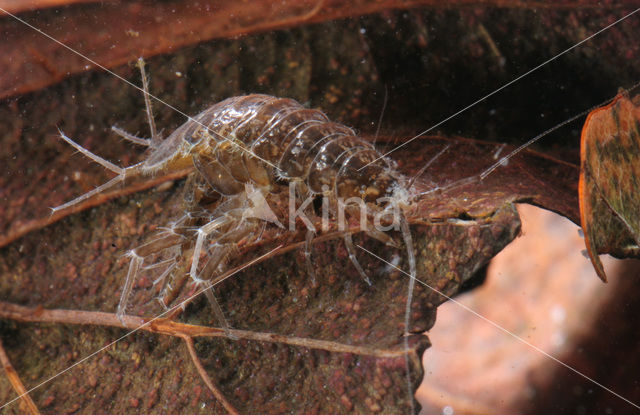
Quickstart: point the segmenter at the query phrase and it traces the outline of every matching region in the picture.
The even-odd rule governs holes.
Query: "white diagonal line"
[[[0,410],[1,410],[26,395],[46,384],[84,362],[141,329],[149,325],[156,320],[184,305],[199,295],[232,276],[261,260],[280,248],[281,244],[263,255],[253,260],[211,285],[197,292],[183,301],[168,309],[130,331],[103,347],[86,356],[68,367],[43,381],[28,390],[24,393],[9,401],[0,406]]]
[[[453,114],[429,128],[420,133],[374,160],[363,166],[357,171],[359,171],[371,164],[387,156],[393,152],[415,140],[462,113],[518,81],[574,49],[603,32],[618,24],[639,11],[640,11],[640,8],[638,8],[623,17],[603,28],[577,43],[552,57],[502,86],[472,103]]]
[[[471,308],[445,294],[433,287],[417,278],[413,277],[408,273],[358,244],[355,245],[374,257],[404,274],[414,279],[419,283],[448,300],[452,302],[509,335],[538,352],[582,377],[636,408],[640,410],[640,406],[602,384],[591,378],[569,365],[565,363],[507,329],[497,323],[477,312]]]
[[[172,105],[152,94],[148,92],[102,65],[62,42],[56,39],[47,33],[29,23],[4,9],[0,6],[0,11],[1,11],[17,20],[37,32],[63,47],[73,53],[79,56],[108,73],[142,92],[146,97],[150,97],[167,107],[187,118],[187,119],[201,126],[213,135],[227,141],[241,150],[260,160],[279,171],[281,171],[277,166],[255,154],[255,153],[234,141],[212,131],[206,126]]]

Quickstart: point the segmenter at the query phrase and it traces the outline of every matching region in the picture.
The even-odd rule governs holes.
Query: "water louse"
[[[148,82],[141,58],[138,63],[142,75],[151,139],[144,139],[131,135],[116,127],[111,128],[125,139],[150,148],[145,160],[133,166],[121,168],[88,151],[61,132],[61,137],[89,158],[117,174],[112,180],[54,209],[61,210],[72,206],[134,176],[156,174],[192,166],[196,169],[187,180],[184,202],[184,215],[173,222],[152,240],[128,252],[131,261],[117,311],[118,317],[124,315],[133,285],[147,258],[162,251],[169,252],[169,258],[146,267],[164,266],[165,270],[156,281],[165,286],[160,300],[166,308],[183,286],[187,274],[196,285],[209,286],[211,278],[223,269],[226,257],[243,238],[259,238],[259,228],[270,222],[283,226],[264,201],[271,194],[288,194],[290,206],[298,200],[306,201],[294,212],[290,209],[288,221],[291,230],[295,230],[297,216],[306,227],[305,258],[310,280],[315,282],[310,246],[317,230],[303,213],[313,199],[321,198],[327,214],[344,230],[346,222],[355,219],[372,236],[386,243],[395,243],[383,231],[391,226],[400,230],[404,240],[411,276],[416,276],[416,264],[410,230],[404,212],[418,193],[409,188],[413,181],[399,173],[390,159],[382,156],[371,143],[357,136],[351,128],[330,121],[322,111],[306,108],[294,100],[257,94],[228,98],[208,108],[179,127],[164,140],[157,134],[148,93]],[[369,279],[357,259],[350,231],[344,231],[343,238],[351,261],[361,276],[369,283]],[[222,327],[229,328],[211,287],[205,292]],[[405,322],[407,327],[414,281],[412,277],[409,288]],[[370,229],[365,224],[372,217],[376,226]],[[203,266],[200,261],[204,253],[208,258]],[[289,186],[288,191],[281,191],[282,186]]]
[[[231,175],[235,181],[228,182],[234,187],[230,189],[226,189],[221,186],[218,190],[225,191],[224,198],[232,204],[236,204],[235,208],[228,206],[228,210],[211,211],[206,212],[208,205],[209,199],[206,194],[207,189],[211,190],[216,187],[207,182],[205,175],[198,170],[199,180],[194,179],[190,179],[189,187],[191,190],[187,193],[195,196],[193,200],[185,200],[185,211],[190,213],[184,217],[179,218],[174,222],[169,225],[169,230],[162,235],[162,239],[150,242],[135,249],[132,255],[135,254],[144,259],[147,254],[160,250],[167,250],[177,258],[186,255],[195,259],[191,251],[197,246],[199,233],[192,228],[195,227],[202,229],[202,233],[206,234],[208,230],[213,230],[208,239],[202,238],[202,244],[213,248],[211,238],[218,238],[225,231],[229,239],[225,241],[220,239],[221,242],[231,242],[237,238],[242,237],[240,229],[231,229],[226,220],[238,219],[233,217],[233,209],[243,209],[245,212],[253,206],[255,207],[255,203],[249,199],[251,194],[259,194],[265,196],[268,200],[269,195],[262,193],[264,189],[260,186],[256,186],[258,174],[256,177],[244,182],[235,178],[234,171],[224,169],[218,171]],[[118,175],[113,183],[106,184],[110,186],[134,175],[147,173],[154,174],[152,166],[147,165],[150,169],[144,172],[141,166],[132,170],[122,169],[117,171]],[[269,183],[268,187],[272,188],[281,184],[283,180],[292,180],[285,176],[281,177],[275,173],[277,170],[265,163],[260,167],[264,168],[261,173],[267,172],[263,175],[275,180],[275,183]],[[161,145],[157,135],[152,132],[152,141],[136,141],[141,144],[150,146],[150,153],[157,153]],[[199,224],[211,222],[211,215],[219,213],[225,217],[224,223],[218,222],[212,224],[210,228],[203,229],[203,225],[198,226]],[[190,271],[194,261],[191,262],[191,268],[188,264],[174,262],[170,258],[165,264],[168,270],[173,267],[173,269],[182,266],[185,271]],[[205,268],[209,266],[209,262],[204,266],[198,265],[197,275],[201,279],[205,279],[202,283],[206,283],[205,273]],[[244,158],[248,154],[241,150],[237,151],[228,148],[228,155],[235,157],[237,152],[243,154]],[[131,261],[131,267],[143,266],[133,257]],[[224,262],[225,252],[221,252],[220,254],[212,255],[221,258],[221,262]],[[246,163],[258,160],[254,158],[249,158],[249,161],[242,159],[246,170]],[[170,163],[161,166],[157,165],[158,171],[169,167]],[[135,141],[137,137],[127,136],[131,141]],[[253,187],[246,188],[241,185],[248,184]],[[148,162],[151,157],[149,153],[149,157],[143,164]],[[258,226],[264,225],[265,221],[263,220]],[[305,177],[303,184],[308,185]],[[229,226],[230,231],[224,228],[224,226]],[[230,142],[229,146],[234,147],[234,144]],[[121,135],[125,136],[124,132],[120,131]],[[67,206],[79,200],[70,202]],[[120,307],[124,313],[124,306]],[[166,156],[164,161],[169,161]],[[241,145],[244,143],[238,142],[236,143]],[[223,167],[227,166],[224,161]],[[311,251],[305,250],[306,254]],[[229,165],[236,165],[234,162]],[[296,176],[299,179],[303,176]],[[220,228],[210,229],[219,226]],[[169,234],[175,234],[173,237]],[[185,275],[190,272],[184,272]],[[175,146],[172,151],[176,150]],[[218,248],[223,249],[220,245]],[[212,264],[210,268],[214,268]],[[197,163],[194,159],[194,164]]]

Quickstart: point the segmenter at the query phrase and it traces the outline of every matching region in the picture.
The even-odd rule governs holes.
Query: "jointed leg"
[[[206,287],[205,294],[211,305],[217,320],[228,335],[229,326],[224,316],[224,314],[215,297],[213,285],[210,280],[212,276],[216,273],[220,265],[226,261],[228,253],[232,250],[229,245],[216,245],[208,260],[200,274],[203,278],[199,278],[197,284]]]
[[[211,306],[218,321],[228,337],[234,339],[238,338],[230,333],[230,327],[227,322],[223,312],[216,298],[215,299],[214,289],[212,285],[209,281],[205,280],[203,284],[206,288],[205,288],[204,292]]]
[[[205,278],[201,278],[202,274],[198,274],[198,266],[200,257],[202,253],[204,242],[209,235],[227,224],[232,220],[226,216],[222,216],[211,221],[198,229],[197,233],[198,235],[192,257],[192,264],[189,274],[191,278],[197,285],[206,287],[205,291],[205,295],[211,304],[215,315],[228,337],[233,337],[229,332],[229,326],[220,306],[215,297],[211,283],[206,279],[210,272],[213,272],[224,256],[224,253],[218,250],[216,257],[212,257],[205,266],[203,272]]]
[[[184,236],[172,233],[147,243],[130,251],[128,254],[131,258],[131,261],[117,310],[116,314],[120,320],[125,313],[129,297],[134,283],[137,278],[145,257],[171,247],[182,244],[184,240]]]
[[[174,257],[170,259],[150,266],[142,268],[145,270],[151,269],[159,267],[166,265],[167,266],[160,276],[156,278],[153,282],[154,287],[160,285],[160,287],[165,287],[168,285],[167,281],[167,277],[172,273],[178,264],[177,258]]]
[[[405,364],[407,375],[407,388],[411,396],[413,394],[409,357],[409,340],[411,317],[411,309],[413,298],[413,292],[415,287],[415,283],[417,275],[417,270],[412,238],[408,222],[402,213],[400,216],[400,227],[407,251],[407,258],[409,263],[410,279],[408,286],[406,307],[405,308],[405,327],[404,332],[405,360]]]
[[[173,277],[165,284],[164,289],[158,297],[157,299],[163,308],[168,309],[170,304],[178,297],[188,279],[188,274],[186,271],[188,267],[188,262],[186,262],[184,258],[179,257],[173,270],[172,271]]]
[[[345,233],[344,238],[346,248],[349,255],[349,258],[359,273],[367,284],[371,286],[371,282],[364,270],[358,261],[355,254],[355,249],[353,244],[352,237],[350,233]]]
[[[116,315],[124,324],[123,316],[125,315],[127,302],[132,289],[133,283],[136,278],[140,268],[143,262],[143,258],[137,255],[134,251],[130,251],[129,254],[131,256],[131,260],[125,283],[117,309]]]
[[[204,242],[209,235],[223,226],[229,224],[229,218],[222,216],[213,220],[201,227],[197,231],[197,237],[192,259],[192,265],[189,274],[194,282],[200,283],[203,281],[199,278],[197,270],[199,263],[199,259],[202,253],[203,246]]]

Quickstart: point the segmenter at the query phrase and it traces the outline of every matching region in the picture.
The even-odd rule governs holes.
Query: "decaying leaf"
[[[217,292],[232,327],[256,333],[271,333],[308,339],[310,347],[246,340],[196,339],[195,348],[208,374],[241,412],[296,410],[367,411],[377,408],[391,412],[405,412],[409,406],[405,380],[404,345],[402,339],[407,277],[362,251],[358,258],[373,281],[369,287],[354,271],[341,242],[331,240],[314,244],[314,262],[317,266],[318,287],[313,287],[302,263],[302,252],[297,249],[257,264],[221,284]],[[148,223],[166,223],[176,212],[169,208],[182,195],[178,188],[161,191],[150,191],[73,216],[21,239],[20,245],[12,245],[6,250],[1,273],[12,287],[5,287],[4,296],[13,302],[48,309],[115,310],[123,275],[128,265],[126,258],[120,258],[121,247],[134,246],[148,238]],[[68,388],[66,382],[54,382],[33,392],[38,403],[50,395],[67,407],[127,409],[132,399],[139,399],[142,406],[167,405],[174,410],[190,410],[203,402],[183,398],[191,393],[188,385],[202,384],[197,375],[189,378],[191,371],[172,366],[155,388],[153,396],[126,392],[118,372],[137,385],[153,377],[154,366],[175,360],[179,366],[190,366],[183,347],[172,341],[161,348],[163,357],[145,350],[149,343],[164,345],[164,340],[129,339],[125,354],[120,345],[106,354],[119,357],[108,362],[112,376],[102,375],[91,399]],[[519,223],[513,208],[507,205],[488,217],[452,223],[412,226],[416,241],[421,281],[447,295],[451,295],[519,232]],[[13,326],[11,338],[24,344],[19,354],[12,347],[14,365],[28,366],[28,358],[45,350],[64,349],[81,356],[116,337],[110,329],[83,327],[81,333],[72,328],[68,338],[60,338],[40,324]],[[417,287],[411,331],[421,334],[435,322],[435,307],[446,299],[422,285]],[[404,252],[359,236],[355,242],[404,269]],[[181,317],[182,321],[207,326],[216,323],[208,305],[199,299]],[[416,388],[421,378],[420,355],[428,343],[425,336],[417,335],[411,342],[412,379]],[[132,312],[151,317],[163,311],[156,302],[145,302],[146,290],[140,289]],[[245,248],[234,264],[246,262],[248,257],[278,242],[264,237],[260,247]],[[68,353],[55,353],[63,360],[51,362],[49,368],[61,368],[70,361]],[[185,372],[180,376],[183,392],[172,390],[176,370]],[[35,261],[25,265],[21,252],[30,252]],[[140,280],[139,288],[149,288],[151,276]],[[352,346],[366,350],[348,353],[340,349]],[[312,347],[318,339],[334,346]],[[181,397],[176,403],[170,400],[177,392]],[[36,334],[38,342],[25,341]],[[144,359],[142,367],[134,359]]]
[[[190,333],[186,342],[178,329],[133,334],[32,392],[34,402],[44,412],[226,412],[209,388],[202,371],[234,406],[246,413],[298,411],[317,412],[405,412],[413,398],[406,390],[403,332],[407,277],[362,250],[357,257],[374,281],[370,288],[358,277],[338,240],[320,240],[313,246],[319,284],[314,288],[305,272],[299,248],[303,235],[266,235],[258,246],[241,246],[234,263],[238,266],[281,244],[283,251],[223,282],[217,291],[231,325],[248,333],[239,342]],[[124,166],[145,157],[109,134],[111,124],[145,136],[144,105],[138,91],[123,88],[122,81],[63,57],[39,59],[61,82],[49,88],[4,100],[0,110],[3,175],[0,180],[0,246],[0,297],[1,335],[9,358],[28,390],[127,333],[113,315],[129,261],[121,254],[147,240],[152,232],[179,215],[179,198],[185,172],[139,184],[90,203],[68,217],[50,217],[47,208],[65,202],[106,180],[104,171],[78,159],[55,136],[59,127],[87,148]],[[381,126],[395,138],[377,141],[389,149],[514,78],[525,67],[531,67],[610,21],[610,15],[601,10],[555,11],[541,16],[535,11],[480,8],[464,10],[403,10],[213,42],[190,44],[177,52],[148,59],[152,93],[191,115],[228,96],[257,92],[290,97],[326,111],[331,117],[373,137],[388,89],[389,100]],[[577,168],[571,163],[526,151],[484,181],[438,191],[422,201],[410,217],[422,280],[450,297],[517,233],[520,225],[511,203],[526,200],[576,219]],[[604,94],[634,74],[620,75],[633,59],[611,63],[606,57],[579,52],[552,72],[574,97],[566,100],[538,93],[546,77],[531,84],[517,83],[500,102],[481,103],[449,126],[447,133],[493,139],[510,136],[521,142],[587,105],[573,77],[561,78],[579,64],[601,69],[583,73],[593,95]],[[502,144],[463,139],[418,139],[391,155],[410,176],[447,145],[453,144],[422,177],[426,190],[476,175],[511,148]],[[420,354],[429,344],[420,333],[433,325],[436,308],[445,298],[420,284],[413,304],[410,370],[413,389],[421,379]],[[215,320],[204,299],[192,301],[177,322],[208,333],[214,331]],[[132,313],[150,318],[161,311],[152,294],[152,273],[138,280]],[[155,53],[134,45],[158,44],[152,34],[119,33],[115,53],[128,52],[133,58]],[[404,269],[405,253],[358,234],[356,243]],[[167,133],[185,120],[181,115],[156,107],[158,123]],[[616,36],[600,49],[615,56],[622,39],[635,39],[634,32],[612,29]],[[38,54],[18,44],[5,58],[30,65]],[[53,25],[92,42],[92,25]],[[139,84],[137,70],[127,65],[111,68],[122,77]],[[0,399],[5,403],[16,395],[0,375]],[[58,18],[54,9],[29,16],[32,23]],[[96,317],[76,318],[74,313],[106,311],[110,324]],[[527,42],[513,42],[513,27],[527,34]],[[533,56],[530,45],[546,52]],[[77,8],[65,10],[81,17]]]
[[[581,150],[581,169],[579,189],[581,225],[583,229],[588,254],[600,278],[606,281],[606,275],[598,255],[607,253],[617,257],[640,257],[640,108],[638,104],[640,96],[631,99],[623,93],[605,107],[597,109],[590,113],[582,131]]]
[[[89,62],[81,56],[72,53],[62,44],[45,40],[44,36],[14,19],[3,19],[0,24],[4,42],[0,43],[0,53],[6,56],[20,55],[21,59],[7,59],[0,62],[0,98],[44,88],[73,74],[81,73],[96,66],[113,67],[136,59],[142,54],[146,57],[173,51],[181,47],[216,38],[224,38],[373,13],[428,5],[442,7],[441,3],[434,0],[357,0],[346,2],[339,0],[301,0],[294,2],[283,2],[279,0],[254,0],[250,2],[175,0],[151,3],[143,1],[106,1],[86,0],[3,0],[0,5],[6,12],[14,14],[31,11],[38,17],[34,20],[23,13],[20,17],[38,26],[38,21],[48,20],[47,34],[94,61]],[[494,0],[493,4],[517,8],[532,7],[522,2],[506,3],[499,0]],[[459,0],[446,5],[488,4],[488,1]],[[66,8],[64,13],[48,12],[47,8],[68,6],[75,3],[86,3],[79,6]],[[561,9],[572,7],[572,3],[554,2],[547,6]],[[590,7],[594,0],[582,0],[583,6]]]

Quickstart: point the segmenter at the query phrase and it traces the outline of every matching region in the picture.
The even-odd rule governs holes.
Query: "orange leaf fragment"
[[[620,93],[609,105],[592,111],[588,116],[582,131],[581,142],[581,168],[579,184],[579,198],[581,225],[584,233],[587,251],[598,275],[605,282],[606,275],[598,255],[607,253],[617,257],[640,257],[640,95],[631,99],[625,94]]]

